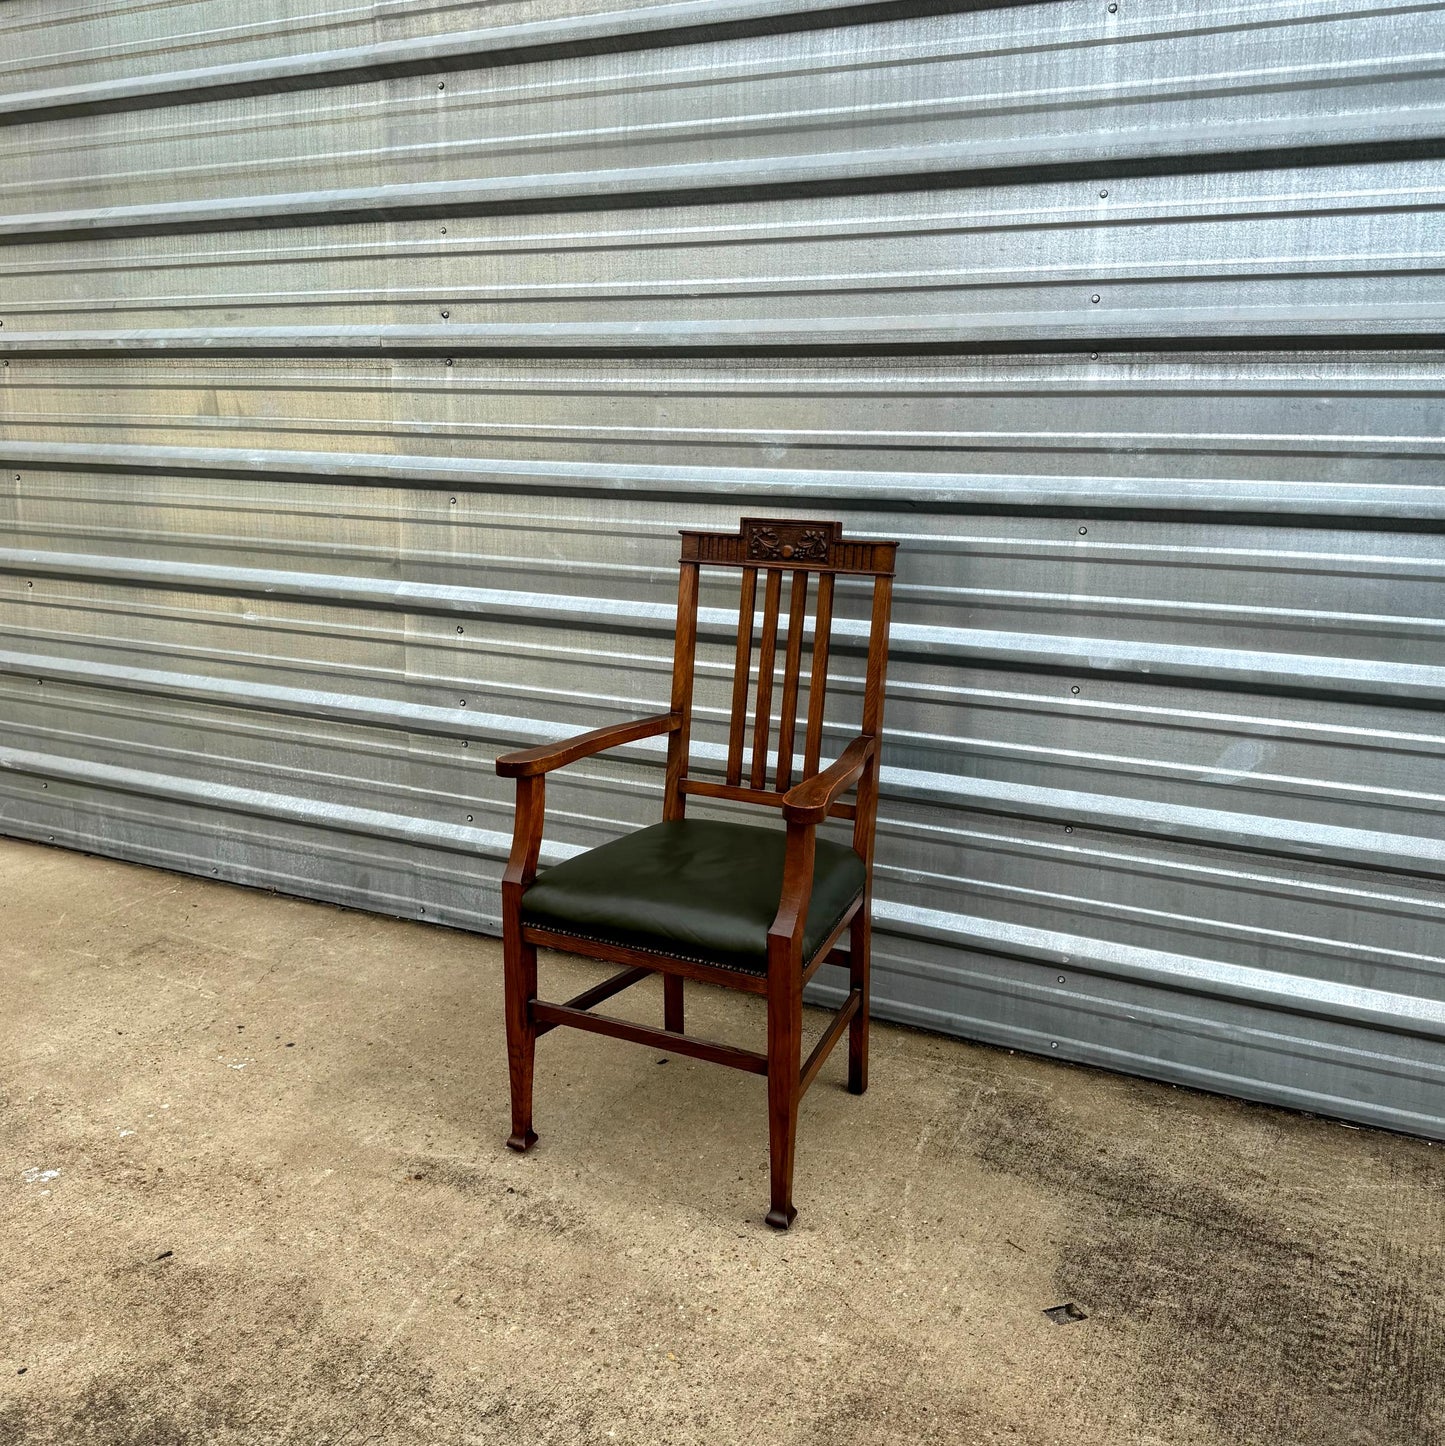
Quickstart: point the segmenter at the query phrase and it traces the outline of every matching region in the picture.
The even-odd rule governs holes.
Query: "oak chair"
[[[770,1131],[771,1204],[766,1223],[783,1230],[793,1221],[792,1181],[799,1102],[845,1029],[849,1032],[848,1090],[859,1095],[867,1088],[872,880],[879,752],[896,542],[845,540],[838,522],[743,518],[738,534],[683,531],[670,710],[506,755],[496,761],[498,774],[518,780],[514,840],[502,886],[506,1016],[514,1151],[533,1146],[532,1101],[535,1040],[559,1025],[581,1028],[767,1076]],[[663,733],[668,736],[663,820],[538,873],[546,773],[606,749]],[[689,759],[700,571],[706,565],[740,572],[740,599],[727,759],[723,781],[689,776]],[[829,767],[820,769],[835,589],[838,576],[861,576],[873,585],[860,732]],[[688,978],[766,997],[767,1047],[765,1054],[685,1035],[683,987]],[[538,946],[623,965],[622,971],[560,1005],[537,998]],[[824,963],[849,969],[848,997],[805,1062],[801,1060],[802,988]],[[656,972],[664,976],[664,1030],[593,1012],[594,1006]],[[734,800],[780,811],[787,829],[686,818],[688,797]],[[809,585],[817,581],[801,778],[793,780]],[[828,817],[852,819],[852,848],[815,835]],[[757,588],[763,578],[762,622],[751,719],[749,715]],[[776,745],[770,761],[778,648],[783,648]],[[786,622],[779,624],[784,574],[791,574]]]

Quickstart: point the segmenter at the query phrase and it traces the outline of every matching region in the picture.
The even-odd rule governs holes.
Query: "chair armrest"
[[[784,816],[791,823],[816,825],[822,823],[838,797],[856,783],[868,762],[876,753],[877,741],[873,736],[863,735],[854,739],[834,763],[824,771],[795,785],[785,795],[782,806]]]
[[[615,724],[561,740],[501,755],[496,761],[496,771],[500,777],[523,778],[541,775],[583,758],[622,744],[677,730],[681,721],[678,715],[665,713],[630,722]]]

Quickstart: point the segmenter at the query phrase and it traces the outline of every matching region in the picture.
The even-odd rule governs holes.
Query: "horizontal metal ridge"
[[[894,623],[890,641],[895,654],[1057,671],[1140,675],[1210,685],[1227,684],[1260,690],[1371,696],[1374,701],[1434,705],[1445,699],[1445,668],[1418,664],[1152,643],[1131,639],[1091,638],[913,624]],[[671,634],[675,608],[669,603],[599,597],[577,597],[375,578],[0,547],[0,573],[60,577],[146,587],[292,599],[443,615],[480,615],[523,624],[550,624]],[[703,608],[699,615],[701,628],[724,638],[736,630],[735,616],[723,609]],[[841,645],[861,645],[868,631],[865,622],[839,619],[834,624],[834,637]]]
[[[119,79],[0,95],[0,126],[68,116],[164,107],[241,96],[330,87],[383,78],[491,67],[574,55],[660,48],[713,39],[874,22],[969,9],[1000,9],[1037,0],[679,0],[673,3],[535,21],[180,70],[135,74]]]
[[[1346,866],[1445,878],[1445,839],[1396,834],[1118,796],[1019,784],[980,778],[887,768],[889,796],[990,814],[1103,829],[1298,859],[1314,859]]]
[[[1102,343],[1157,346],[1173,342],[1193,351],[1213,346],[1272,349],[1301,343],[1402,346],[1413,339],[1433,348],[1445,345],[1445,303],[1389,303],[1305,307],[1225,304],[1213,307],[1082,309],[925,316],[902,315],[597,322],[463,323],[440,325],[193,327],[123,330],[6,331],[3,352],[15,356],[126,355],[161,352],[176,355],[274,356],[278,355],[623,354],[779,351],[863,355],[889,350],[987,349],[1011,351],[1087,350]]]
[[[1171,988],[1238,999],[1432,1037],[1445,1037],[1445,1002],[1224,963],[884,901],[875,903],[876,917],[884,933],[938,941]],[[0,769],[152,798],[160,798],[421,845],[495,859],[506,857],[511,837],[501,832],[315,801],[288,795],[9,748],[0,748]],[[546,850],[547,863],[577,854],[577,847],[553,845]]]
[[[1213,126],[1159,126],[1043,142],[1031,137],[577,171],[153,202],[0,217],[0,244],[28,243],[52,238],[261,228],[491,212],[615,209],[654,199],[669,205],[696,204],[745,191],[750,198],[791,194],[797,187],[811,192],[998,184],[1002,179],[1076,179],[1197,169],[1212,170],[1331,164],[1445,154],[1445,102],[1403,108],[1387,113],[1341,114],[1313,119],[1306,133],[1297,117],[1271,118]]]
[[[886,796],[938,807],[1102,829],[1242,851],[1434,877],[1445,876],[1445,840],[1380,832],[1123,797],[889,767],[882,772]],[[555,740],[577,731],[575,725],[469,710],[442,709],[390,700],[6,651],[0,653],[0,674],[335,721],[346,721],[440,736],[461,737],[509,746]],[[722,746],[694,743],[695,759],[721,764]],[[638,745],[625,750],[630,757],[661,756],[657,745]]]
[[[1316,481],[1201,479],[1166,477],[1075,476],[827,469],[681,466],[563,460],[522,460],[302,450],[16,441],[0,437],[0,464],[56,471],[90,471],[213,477],[252,477],[397,486],[574,493],[780,497],[792,502],[865,501],[875,504],[920,504],[954,511],[985,507],[1030,510],[1056,508],[1081,515],[1112,509],[1289,516],[1292,521],[1322,516],[1411,520],[1445,520],[1445,487]]]
[[[1260,1004],[1287,1012],[1296,1012],[1445,1040],[1445,1002],[1178,954],[880,900],[873,907],[880,930],[901,937],[934,940],[962,948],[1003,955],[1147,985]]]
[[[0,769],[143,796],[195,804],[207,810],[232,811],[301,823],[372,838],[384,838],[498,859],[506,858],[512,840],[508,833],[307,799],[301,797],[43,753],[0,747]],[[575,851],[563,850],[554,857],[562,858]]]

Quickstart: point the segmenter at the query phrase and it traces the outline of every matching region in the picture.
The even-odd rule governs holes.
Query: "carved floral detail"
[[[806,528],[781,530],[773,527],[753,527],[748,534],[748,557],[763,560],[777,560],[801,562],[826,562],[830,551],[831,537],[828,529]]]

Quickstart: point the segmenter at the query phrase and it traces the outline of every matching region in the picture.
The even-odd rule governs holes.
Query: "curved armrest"
[[[828,769],[792,787],[784,797],[782,808],[785,818],[791,823],[820,825],[827,817],[829,810],[840,795],[857,782],[868,762],[876,753],[877,741],[873,736],[863,735],[854,739],[835,762]]]
[[[665,713],[630,722],[615,724],[566,739],[504,754],[496,759],[496,771],[501,777],[524,778],[544,774],[580,759],[619,745],[676,730],[682,721],[678,715]]]

